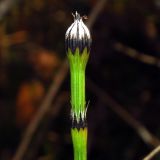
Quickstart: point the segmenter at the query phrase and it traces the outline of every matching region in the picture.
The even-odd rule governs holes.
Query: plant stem
[[[71,83],[71,113],[72,125],[71,132],[73,144],[74,154],[74,160],[87,160],[87,134],[86,115],[86,111],[85,88],[85,71],[89,56],[91,41],[91,37],[89,29],[85,25],[83,22],[83,18],[76,11],[75,15],[73,14],[74,18],[74,22],[71,25],[67,30],[65,36],[66,50],[69,62],[70,67]]]
[[[87,49],[84,49],[84,50],[80,55],[79,50],[80,49],[76,49],[75,53],[72,53],[69,49],[68,56],[69,61],[70,65],[71,83],[71,102],[72,108],[71,112],[72,120],[72,127],[71,132],[73,145],[74,151],[74,160],[87,160],[87,136],[86,117],[86,109],[85,90],[85,70],[89,55],[87,52]]]
[[[85,48],[82,54],[79,53],[79,49],[76,49],[75,53],[73,55],[72,52],[70,52],[68,53],[68,57],[70,65],[71,83],[71,98],[72,112],[74,119],[75,117],[78,123],[82,117],[83,120],[85,117],[86,108],[85,91],[85,70],[89,55],[87,52],[87,51]]]
[[[74,153],[74,160],[87,160],[87,128],[81,129],[77,130],[79,129],[73,128],[75,129],[71,129],[72,141],[73,141]]]

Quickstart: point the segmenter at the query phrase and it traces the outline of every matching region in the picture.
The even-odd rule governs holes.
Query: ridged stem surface
[[[71,131],[73,145],[74,153],[74,160],[87,160],[87,136],[86,117],[86,109],[85,90],[85,71],[87,62],[89,57],[89,53],[87,52],[87,48],[85,48],[81,54],[79,50],[80,49],[76,49],[74,53],[69,49],[67,54],[69,61],[70,68],[71,82],[71,116],[73,125]]]
[[[74,160],[87,160],[87,128],[82,129],[78,130],[75,128],[73,129],[71,129],[72,141],[73,141],[74,153]]]

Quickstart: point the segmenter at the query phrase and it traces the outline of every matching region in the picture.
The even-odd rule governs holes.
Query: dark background
[[[88,151],[88,160],[136,160],[141,159],[145,156],[155,147],[159,144],[160,132],[160,44],[160,0],[108,0],[96,18],[96,20],[91,29],[92,41],[91,51],[86,73],[87,81],[86,88],[87,101],[89,101],[88,114],[88,126],[89,130]],[[66,57],[64,39],[66,30],[74,20],[71,13],[77,11],[82,15],[89,15],[100,0],[63,0],[59,1],[55,0],[22,0],[13,2],[6,10],[5,14],[1,15],[0,24],[0,160],[9,160],[14,156],[21,141],[27,127],[32,121],[39,109],[50,87],[54,77],[58,76],[58,72]],[[60,160],[73,159],[73,154],[70,133],[70,104],[69,95],[70,89],[69,72],[60,87],[50,107],[52,112],[44,116],[40,122],[24,155],[23,160]],[[144,126],[152,135],[148,141],[144,138],[145,134],[139,129]],[[117,43],[124,46],[116,49]],[[134,53],[129,50],[130,48],[134,49]],[[157,154],[155,160],[160,159]],[[6,1],[1,1],[0,6]],[[2,6],[0,11],[6,8]]]

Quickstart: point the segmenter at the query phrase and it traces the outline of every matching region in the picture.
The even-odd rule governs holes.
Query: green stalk
[[[80,125],[80,123],[86,123],[81,121],[85,120],[86,116],[86,109],[85,90],[85,70],[86,66],[89,56],[88,52],[87,54],[87,49],[85,48],[82,54],[79,53],[79,49],[76,49],[75,53],[73,55],[70,49],[68,52],[68,57],[70,66],[71,82],[71,103],[72,107],[71,112],[73,119],[73,121],[76,121],[76,125]],[[73,141],[74,155],[74,160],[87,160],[87,127],[82,128],[84,126],[79,126],[80,128],[76,128],[78,126],[74,126],[76,127],[71,129],[72,141]]]
[[[71,85],[71,113],[72,125],[71,132],[73,145],[74,153],[74,160],[87,160],[87,135],[86,114],[86,110],[85,87],[85,73],[86,65],[88,61],[91,42],[91,38],[90,33],[88,29],[83,22],[82,19],[78,13],[76,12],[74,16],[74,22],[68,29],[65,36],[66,48],[66,50],[69,62],[70,67]]]
[[[87,128],[81,129],[79,130],[75,128],[73,129],[71,129],[72,141],[73,141],[74,153],[74,160],[87,160]]]
[[[68,57],[70,65],[71,83],[71,102],[72,108],[71,115],[72,113],[75,119],[76,117],[77,122],[81,121],[80,120],[80,118],[85,118],[86,107],[85,92],[85,70],[86,66],[89,56],[88,52],[87,54],[87,49],[85,48],[82,54],[79,53],[79,49],[76,49],[76,50],[74,54],[72,54],[71,50],[69,50],[68,55]]]

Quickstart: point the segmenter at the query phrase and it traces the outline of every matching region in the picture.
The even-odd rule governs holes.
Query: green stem
[[[80,117],[80,113],[84,112],[85,110],[85,102],[86,104],[85,99],[85,71],[80,68],[80,66],[77,66],[77,68],[71,72],[71,102],[73,109],[72,107],[72,111],[76,114],[77,112],[77,116],[75,117]]]
[[[85,94],[85,70],[89,55],[86,49],[84,49],[83,53],[80,54],[79,51],[79,49],[76,49],[75,53],[72,53],[70,50],[68,53],[68,57],[70,65],[71,81],[71,101],[73,118],[77,118],[76,119],[78,123],[80,120],[80,118],[85,118],[86,107]]]
[[[71,132],[73,144],[74,154],[74,160],[87,160],[87,139],[86,110],[85,89],[85,71],[89,56],[91,42],[91,38],[89,29],[85,25],[83,22],[82,17],[76,12],[74,16],[74,22],[68,29],[66,33],[65,38],[67,53],[68,58],[70,67],[71,81],[71,111],[72,127]]]
[[[69,48],[68,53],[68,57],[70,66],[71,80],[71,107],[72,105],[71,113],[73,124],[74,122],[76,126],[72,126],[71,132],[73,144],[74,152],[74,160],[87,160],[87,128],[85,127],[86,115],[86,109],[85,90],[85,71],[87,62],[89,57],[89,53],[87,53],[87,49],[86,47],[82,53],[80,53],[78,47],[74,53],[73,54]]]
[[[81,129],[77,130],[79,129],[73,128],[75,129],[71,129],[72,141],[73,141],[74,153],[74,160],[87,160],[87,128]]]

